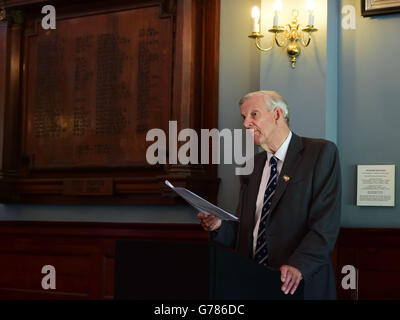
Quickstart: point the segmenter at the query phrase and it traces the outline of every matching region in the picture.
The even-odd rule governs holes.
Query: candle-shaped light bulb
[[[309,26],[313,26],[314,24],[314,4],[313,0],[307,0],[307,6],[306,8],[309,14],[308,15],[308,24]]]
[[[259,33],[260,31],[259,18],[260,20],[260,11],[258,7],[256,6],[255,5],[252,9],[252,13],[251,15],[253,19],[253,23],[252,32],[255,33]]]
[[[279,14],[282,10],[282,4],[281,0],[277,0],[275,3],[274,8],[274,13],[273,25],[274,27],[279,25]]]

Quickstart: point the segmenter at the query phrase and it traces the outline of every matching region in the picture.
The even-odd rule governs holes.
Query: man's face
[[[254,133],[253,137],[255,145],[262,145],[267,143],[271,138],[273,132],[277,125],[275,119],[275,111],[268,111],[264,101],[264,96],[255,96],[250,98],[243,103],[241,107],[241,112],[243,119],[243,124],[246,129],[254,129]]]

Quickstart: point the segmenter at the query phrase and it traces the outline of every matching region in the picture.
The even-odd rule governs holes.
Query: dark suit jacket
[[[340,169],[337,147],[331,142],[320,139],[302,138],[293,133],[279,178],[268,218],[266,231],[268,251],[268,266],[277,270],[284,264],[294,266],[301,271],[304,281],[304,293],[305,299],[336,299],[336,290],[334,274],[330,255],[334,247],[340,227],[341,186]],[[225,245],[236,249],[238,253],[247,257],[252,257],[256,202],[261,178],[267,155],[265,151],[255,155],[254,169],[251,175],[242,177],[239,201],[237,212],[240,222],[224,221],[217,235],[215,240]],[[289,181],[285,181],[284,176],[290,177]]]

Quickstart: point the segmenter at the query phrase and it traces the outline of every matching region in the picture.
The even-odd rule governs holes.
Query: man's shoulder
[[[309,158],[318,159],[323,162],[329,161],[337,161],[339,157],[339,152],[337,147],[335,143],[329,140],[317,138],[300,137],[301,145],[302,145],[301,150],[302,155]]]
[[[335,143],[329,140],[318,138],[303,137],[297,136],[300,140],[304,148],[308,149],[319,150],[323,149],[327,150],[331,150],[333,151],[337,150],[337,147]]]

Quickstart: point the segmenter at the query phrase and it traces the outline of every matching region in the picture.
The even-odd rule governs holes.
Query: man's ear
[[[281,118],[283,118],[283,112],[281,108],[277,108],[273,111],[275,111],[274,114],[275,120],[277,121]]]

